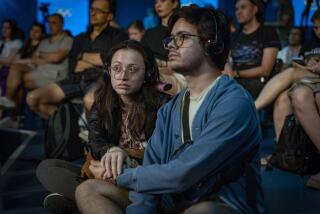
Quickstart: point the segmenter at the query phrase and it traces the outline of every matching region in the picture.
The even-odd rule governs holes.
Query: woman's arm
[[[17,54],[19,49],[17,48],[13,48],[15,49],[11,49],[11,51],[9,55],[10,56],[5,57],[1,57],[0,59],[0,63],[1,65],[10,66],[10,65],[13,61],[15,58]]]

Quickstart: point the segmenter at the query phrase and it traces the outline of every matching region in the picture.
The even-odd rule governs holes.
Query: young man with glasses
[[[169,50],[168,58],[171,69],[185,76],[188,85],[187,89],[181,92],[159,110],[155,130],[147,145],[142,166],[124,169],[123,173],[116,177],[117,185],[130,190],[129,197],[131,204],[127,207],[121,207],[117,201],[117,197],[109,198],[105,196],[112,194],[101,191],[103,185],[108,185],[103,182],[93,180],[82,183],[76,190],[76,199],[78,204],[85,204],[86,200],[94,201],[96,211],[104,206],[105,210],[100,209],[100,213],[115,213],[106,205],[111,203],[128,213],[264,213],[263,196],[260,182],[258,150],[261,138],[258,118],[250,95],[230,77],[221,74],[229,52],[229,28],[226,17],[219,11],[209,7],[202,8],[192,5],[182,8],[172,15],[169,22],[170,36],[164,40],[164,47]],[[83,207],[82,213],[92,213],[89,207]]]
[[[39,114],[42,117],[46,119],[57,109],[57,104],[61,102],[64,99],[69,99],[75,97],[82,97],[91,89],[95,82],[103,73],[103,63],[110,48],[116,44],[129,38],[124,31],[111,27],[110,23],[113,19],[115,12],[115,0],[93,0],[90,10],[90,26],[87,32],[81,34],[76,37],[69,55],[69,73],[66,79],[56,83],[50,84],[30,92],[27,98],[27,102],[32,110]],[[90,100],[92,93],[86,96]]]

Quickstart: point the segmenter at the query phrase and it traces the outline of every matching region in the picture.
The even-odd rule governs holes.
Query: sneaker
[[[43,203],[43,207],[51,211],[53,212],[51,213],[68,214],[79,213],[79,212],[74,201],[68,199],[62,195],[58,193],[52,193],[48,195],[47,195],[44,200]]]
[[[0,98],[0,108],[3,109],[11,109],[16,107],[16,104],[12,101],[6,97],[2,96]]]

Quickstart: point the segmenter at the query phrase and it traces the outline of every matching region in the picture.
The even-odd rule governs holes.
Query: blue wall
[[[152,7],[153,9],[154,4],[154,0],[117,0],[117,14],[116,19],[117,21],[120,25],[121,26],[125,28],[134,20],[138,19],[143,20],[143,18],[147,15],[146,11],[148,7]]]
[[[30,26],[37,18],[37,0],[0,0],[0,22],[2,23],[3,19],[8,18],[12,18],[16,19],[21,28],[26,31]],[[122,27],[126,28],[133,20],[138,19],[142,20],[146,15],[146,11],[148,7],[153,7],[154,3],[154,0],[117,0],[117,14],[116,18],[118,22]],[[218,6],[225,11],[229,15],[234,16],[234,0],[205,0],[205,2],[214,2],[218,1]],[[274,21],[275,17],[276,0],[270,0],[266,12],[266,21]],[[303,0],[293,0],[295,6],[297,11],[303,9],[304,5]],[[296,19],[300,20],[299,14],[296,14]],[[296,5],[298,1],[301,5]],[[62,0],[57,0],[57,2],[61,2]],[[76,14],[80,16],[82,14]],[[66,2],[69,0],[64,0]],[[82,24],[86,25],[87,23]],[[54,1],[56,0],[49,0]],[[80,0],[85,1],[87,0]]]
[[[36,19],[37,7],[37,0],[0,0],[0,23],[2,24],[3,20],[8,18],[15,19],[18,23],[19,26],[26,32],[32,24]]]

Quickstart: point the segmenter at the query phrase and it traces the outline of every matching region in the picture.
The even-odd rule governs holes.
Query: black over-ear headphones
[[[221,53],[224,49],[224,44],[222,40],[218,34],[218,22],[217,20],[218,18],[216,13],[218,12],[216,10],[212,8],[212,10],[210,9],[207,10],[209,14],[212,18],[214,23],[215,30],[215,34],[214,38],[211,38],[206,41],[204,45],[204,48],[207,54],[208,53],[210,55],[217,55]]]

